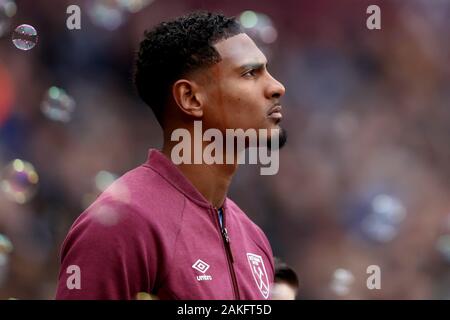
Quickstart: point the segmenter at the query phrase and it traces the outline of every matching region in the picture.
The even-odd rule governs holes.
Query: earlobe
[[[172,93],[175,101],[180,110],[186,114],[196,118],[201,118],[203,115],[203,106],[201,102],[200,95],[197,84],[195,82],[184,79],[180,79],[174,83],[172,89]]]

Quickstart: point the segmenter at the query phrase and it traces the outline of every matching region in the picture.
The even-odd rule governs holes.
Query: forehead
[[[219,42],[214,45],[221,57],[221,61],[217,64],[219,68],[232,69],[238,68],[243,65],[248,64],[260,63],[265,64],[267,61],[265,56],[250,37],[244,33],[239,34]]]

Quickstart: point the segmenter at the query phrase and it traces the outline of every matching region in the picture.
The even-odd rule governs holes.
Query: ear
[[[172,89],[172,93],[175,101],[181,111],[188,115],[192,116],[196,118],[201,118],[203,115],[203,111],[202,96],[199,90],[199,86],[193,81],[188,80],[184,79],[180,79],[174,83]]]

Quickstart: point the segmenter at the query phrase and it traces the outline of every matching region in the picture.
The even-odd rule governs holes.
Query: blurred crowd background
[[[159,22],[198,9],[217,11],[238,17],[269,59],[269,71],[286,86],[283,123],[289,134],[288,141],[281,154],[279,174],[261,177],[257,165],[240,166],[229,195],[267,234],[275,253],[297,272],[300,282],[298,299],[450,299],[450,0],[373,1],[357,0],[328,1],[284,0],[239,1],[175,0],[21,0],[0,0],[0,299],[53,299],[58,275],[60,246],[72,222],[112,180],[145,161],[148,148],[160,148],[162,135],[150,109],[139,100],[132,84],[133,60],[144,31]],[[15,28],[23,24],[34,26],[38,37],[28,34],[31,50],[21,50],[13,42]],[[381,30],[366,29],[367,7],[373,3],[381,7]],[[81,30],[68,30],[66,8],[73,3],[81,8]],[[367,269],[372,264],[381,268],[381,290],[369,290],[366,285]]]

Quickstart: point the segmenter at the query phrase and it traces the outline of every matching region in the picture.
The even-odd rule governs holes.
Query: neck
[[[206,164],[202,162],[201,164],[178,164],[177,166],[184,175],[205,198],[216,208],[219,208],[224,204],[232,178],[237,169],[237,164]],[[162,151],[162,153],[171,160],[171,154],[173,147],[179,142],[176,142],[165,139]],[[202,151],[204,150],[205,145],[201,145]]]

